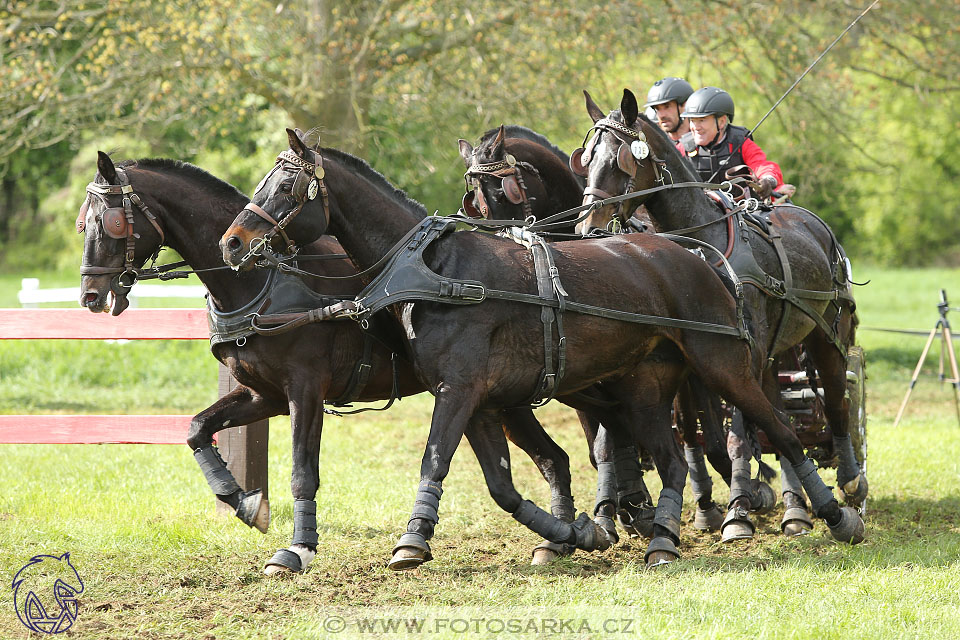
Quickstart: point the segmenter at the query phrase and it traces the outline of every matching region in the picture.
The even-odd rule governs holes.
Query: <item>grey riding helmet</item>
[[[679,114],[681,118],[716,116],[723,114],[727,115],[731,123],[734,118],[734,103],[732,97],[725,91],[716,87],[704,87],[694,92],[688,99],[683,113]]]
[[[677,77],[666,77],[654,83],[648,92],[647,101],[643,106],[646,108],[672,101],[676,101],[678,105],[683,105],[693,92],[693,88],[688,82],[681,78]]]

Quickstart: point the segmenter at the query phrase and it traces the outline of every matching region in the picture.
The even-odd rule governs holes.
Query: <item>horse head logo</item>
[[[85,590],[82,580],[70,561],[70,554],[65,552],[62,556],[38,555],[18,571],[13,580],[14,602],[17,614],[21,622],[32,631],[49,634],[56,634],[65,631],[71,627],[77,616],[78,609],[77,596]]]

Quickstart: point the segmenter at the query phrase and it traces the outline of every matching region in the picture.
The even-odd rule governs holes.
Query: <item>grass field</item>
[[[446,479],[432,562],[411,573],[391,573],[384,565],[411,509],[431,405],[429,396],[406,399],[386,413],[327,419],[321,452],[321,483],[317,499],[322,549],[306,574],[271,580],[261,574],[262,561],[288,543],[292,526],[288,420],[271,420],[270,485],[273,520],[267,536],[213,513],[213,499],[187,447],[151,445],[0,445],[0,576],[10,580],[32,555],[69,553],[85,585],[73,638],[296,638],[425,635],[431,637],[505,637],[512,628],[527,637],[784,638],[960,638],[960,434],[950,389],[935,382],[937,351],[931,353],[900,428],[891,424],[923,344],[923,338],[862,330],[859,336],[867,354],[870,488],[867,540],[856,548],[835,544],[820,522],[812,535],[789,541],[778,536],[779,512],[760,518],[757,538],[742,546],[721,545],[718,534],[700,534],[685,525],[681,543],[682,561],[658,573],[643,570],[643,544],[627,540],[603,553],[574,555],[546,567],[527,566],[536,537],[499,510],[487,494],[469,446],[462,446]],[[204,343],[122,344],[0,341],[0,412],[195,413],[215,398],[216,367]],[[857,290],[862,327],[933,328],[939,288],[960,299],[960,270],[897,271],[862,268],[854,276],[872,283]],[[549,432],[570,453],[578,508],[591,509],[596,479],[573,413],[554,403],[537,412]],[[524,455],[513,449],[513,475],[521,493],[543,505],[550,503],[546,486]],[[11,589],[4,587],[0,603],[0,638],[29,637],[14,613]],[[0,277],[0,306],[14,306],[19,277]],[[44,286],[69,286],[77,279],[44,275]],[[654,494],[660,486],[653,473],[647,480]],[[691,515],[689,490],[684,515]]]

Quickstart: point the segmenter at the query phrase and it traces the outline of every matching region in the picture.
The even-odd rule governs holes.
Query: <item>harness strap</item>
[[[788,257],[783,247],[781,234],[779,230],[772,227],[769,235],[774,247],[783,272],[783,284],[784,288],[788,293],[792,288],[792,271],[790,266]],[[791,305],[786,299],[782,306],[782,311],[774,337],[769,346],[770,362],[774,360],[773,354],[777,344],[782,336],[791,310]]]
[[[296,245],[287,235],[284,229],[286,225],[283,226],[261,207],[251,201],[246,204],[243,210],[249,210],[273,226],[286,244],[286,249],[288,252],[293,250]],[[295,217],[295,213],[292,212],[286,216],[285,220]],[[301,207],[302,208],[302,204],[295,209],[298,214]]]
[[[533,256],[537,279],[538,297],[544,300],[555,301],[559,304],[556,308],[541,306],[541,319],[544,330],[544,368],[540,383],[529,401],[522,403],[541,406],[553,399],[558,391],[565,367],[565,337],[562,324],[562,316],[565,306],[566,294],[559,279],[559,274],[552,257],[552,250],[542,238],[537,237],[535,242],[529,246]],[[558,344],[557,369],[553,369],[553,323],[555,319],[557,324]]]
[[[364,345],[362,355],[353,373],[346,389],[340,398],[329,402],[331,404],[335,406],[342,406],[354,401],[359,397],[363,390],[367,385],[372,368],[372,349],[374,340],[369,333],[364,332]]]

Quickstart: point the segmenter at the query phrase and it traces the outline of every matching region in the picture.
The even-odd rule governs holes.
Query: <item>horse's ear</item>
[[[639,106],[635,95],[628,88],[624,88],[624,92],[621,102],[621,114],[627,126],[632,126],[637,120],[639,113]]]
[[[110,157],[104,152],[98,150],[98,160],[97,165],[99,174],[101,175],[108,184],[118,184],[119,182],[114,164]]]
[[[459,139],[458,142],[460,155],[468,169],[472,164],[473,150],[474,152],[473,146],[467,141],[463,139]]]
[[[503,124],[501,124],[496,136],[490,147],[490,157],[497,158],[503,154],[504,150],[503,148],[505,136],[505,128]]]
[[[299,157],[306,157],[309,150],[303,141],[299,129],[295,130],[288,128],[286,130],[290,147]]]
[[[588,91],[584,90],[583,93],[585,97],[586,107],[588,113],[594,122],[596,122],[603,118],[605,114],[594,101]]]

